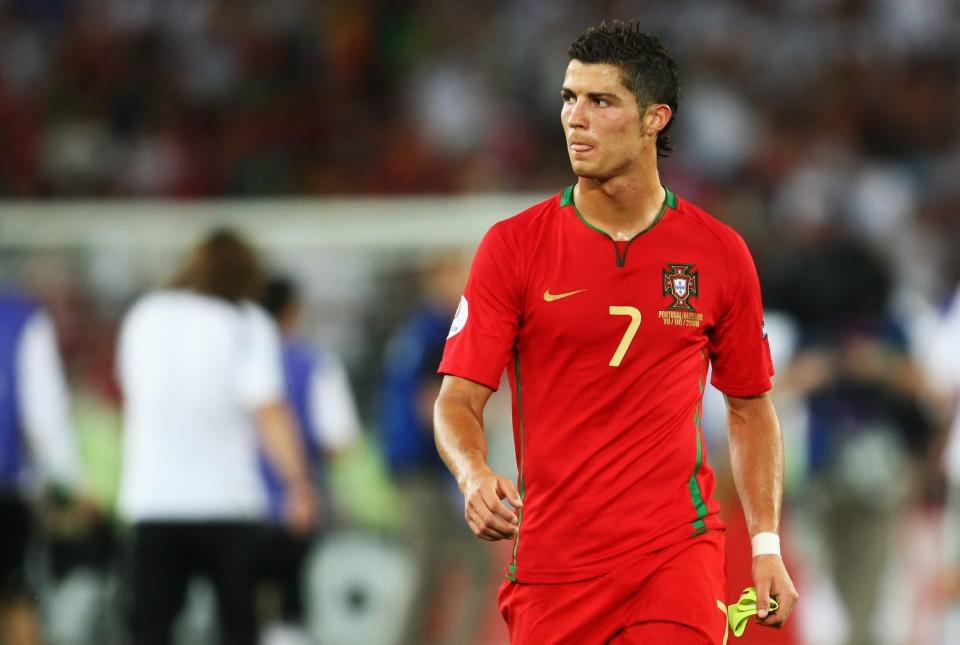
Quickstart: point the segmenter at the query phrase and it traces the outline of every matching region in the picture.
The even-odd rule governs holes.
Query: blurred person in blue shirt
[[[422,296],[409,315],[389,338],[383,368],[380,415],[380,429],[391,473],[405,501],[404,536],[415,561],[418,579],[401,642],[409,645],[429,643],[432,635],[429,630],[430,608],[439,600],[437,593],[441,577],[453,568],[465,568],[470,579],[467,585],[467,598],[459,615],[448,619],[447,635],[442,642],[469,643],[475,638],[491,567],[490,558],[482,543],[476,541],[462,519],[463,498],[454,480],[440,459],[433,438],[433,404],[439,392],[441,377],[436,373],[454,314],[465,283],[469,264],[457,254],[448,254],[430,263],[424,274]]]
[[[26,564],[30,541],[35,535],[32,505],[38,489],[44,488],[58,500],[68,499],[78,492],[80,476],[79,458],[70,417],[70,399],[59,354],[54,326],[50,317],[38,303],[25,296],[13,293],[0,294],[0,527],[0,643],[32,644],[41,642],[40,627],[34,605],[34,595],[28,580]]]
[[[432,425],[423,414],[423,397],[421,391],[423,381],[433,374],[443,353],[436,350],[444,345],[454,311],[443,303],[427,299],[421,303],[404,323],[393,333],[388,344],[383,376],[380,422],[389,468],[394,476],[401,479],[413,473],[432,472],[438,479],[446,476],[446,469],[437,452],[432,433]]]
[[[296,284],[287,277],[276,277],[267,282],[262,304],[278,325],[282,338],[282,357],[287,399],[297,419],[311,477],[318,490],[322,518],[321,528],[330,524],[333,517],[327,470],[329,462],[355,445],[360,435],[360,424],[353,394],[344,365],[335,352],[315,347],[301,336],[303,317],[302,301]],[[260,469],[269,497],[270,516],[266,534],[260,551],[258,579],[262,587],[272,590],[277,601],[275,615],[263,632],[262,645],[305,643],[310,642],[303,628],[304,620],[303,567],[316,536],[290,531],[282,522],[287,490],[282,478],[265,454],[260,454]]]

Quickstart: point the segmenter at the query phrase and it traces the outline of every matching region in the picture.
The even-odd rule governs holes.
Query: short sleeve
[[[70,414],[70,397],[57,344],[55,328],[52,320],[45,311],[37,311],[30,319],[23,330],[17,352],[17,366],[19,385],[19,397],[24,429],[29,440],[30,448],[40,466],[44,476],[60,484],[73,487],[79,483],[81,470]]]
[[[712,384],[720,391],[730,396],[746,397],[764,393],[771,388],[771,377],[774,371],[766,332],[763,321],[763,308],[759,280],[753,260],[744,241],[738,234],[728,246],[728,269],[725,301],[723,311],[710,334],[709,347],[712,365]]]
[[[928,374],[931,386],[947,395],[951,395],[960,390],[960,290],[958,290],[950,307],[943,316],[933,327],[929,349],[925,357],[924,364]]]
[[[333,452],[345,449],[354,443],[359,436],[359,420],[356,406],[346,370],[338,356],[330,352],[325,352],[319,362],[320,366],[313,371],[310,384],[309,407],[317,442],[327,450]]]
[[[508,238],[506,228],[502,222],[490,229],[481,242],[473,261],[465,290],[449,332],[438,372],[468,379],[496,390],[517,338],[521,315],[522,290],[520,286],[518,257]]]
[[[255,305],[246,302],[243,308],[243,328],[241,336],[241,345],[238,352],[237,387],[242,404],[249,409],[255,409],[263,405],[282,400],[284,396],[284,382],[282,369],[281,344],[279,334],[275,324],[264,311]]]

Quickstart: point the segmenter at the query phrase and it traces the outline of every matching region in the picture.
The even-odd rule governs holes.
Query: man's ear
[[[655,135],[662,131],[669,123],[672,118],[672,110],[668,104],[651,104],[644,112],[641,118],[643,129],[649,134]]]

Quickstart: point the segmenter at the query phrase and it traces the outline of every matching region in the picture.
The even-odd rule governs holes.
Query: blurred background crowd
[[[339,364],[356,407],[356,436],[314,462],[325,466],[322,520],[304,570],[306,606],[297,620],[320,643],[505,643],[493,600],[507,554],[468,535],[456,491],[435,454],[429,428],[436,367],[472,251],[485,227],[572,183],[559,122],[559,92],[569,44],[587,27],[612,16],[640,20],[663,40],[681,65],[681,101],[672,133],[676,154],[662,161],[661,178],[672,190],[734,226],[747,239],[760,272],[776,369],[775,393],[787,444],[788,479],[783,538],[801,597],[797,617],[784,633],[753,635],[761,643],[960,643],[960,122],[960,5],[951,0],[676,0],[669,2],[306,0],[0,0],[0,287],[30,296],[51,317],[69,396],[69,418],[61,424],[76,441],[77,472],[68,485],[30,486],[34,519],[25,586],[47,643],[122,642],[126,522],[115,510],[122,462],[123,402],[115,368],[118,326],[135,299],[168,281],[208,224],[227,224],[249,237],[269,271],[283,271],[301,288],[300,339]],[[731,597],[749,581],[749,548],[729,477],[725,488]],[[176,632],[180,643],[214,642],[210,588],[193,586]],[[502,396],[488,414],[494,459],[510,464],[509,402]],[[722,402],[710,392],[704,418],[722,483],[725,459]],[[285,622],[283,603],[261,588],[257,607],[262,625]],[[2,617],[12,644],[19,610],[6,592]]]

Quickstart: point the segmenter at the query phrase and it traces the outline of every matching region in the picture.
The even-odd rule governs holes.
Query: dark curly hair
[[[641,112],[652,103],[663,103],[669,105],[675,118],[678,109],[679,91],[679,71],[676,63],[661,41],[655,36],[641,32],[639,23],[634,21],[628,23],[614,19],[610,24],[603,22],[597,27],[591,27],[570,46],[568,53],[569,58],[588,64],[612,64],[621,68],[623,84],[634,94]],[[673,152],[668,131],[674,120],[673,117],[658,135],[656,143],[658,156],[664,157]]]

